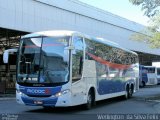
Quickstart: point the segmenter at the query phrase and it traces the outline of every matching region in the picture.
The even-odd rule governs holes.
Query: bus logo
[[[27,89],[27,93],[38,94],[45,94],[45,90],[33,89]]]
[[[45,89],[45,94],[50,94],[51,91],[49,89]]]
[[[36,94],[50,94],[51,91],[48,89],[43,90],[37,89],[27,89],[27,93]]]

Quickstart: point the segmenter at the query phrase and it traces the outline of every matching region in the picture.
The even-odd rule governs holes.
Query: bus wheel
[[[130,97],[130,93],[131,95],[130,91],[131,91],[129,86],[128,84],[126,88],[125,94],[124,97],[123,95],[124,99],[129,99]]]
[[[85,105],[85,109],[87,110],[91,109],[92,105],[93,102],[94,104],[94,97],[92,91],[90,90],[87,97],[87,103]]]
[[[128,98],[131,98],[133,93],[133,91],[132,87],[129,87],[128,92]]]
[[[123,97],[126,101],[128,98],[128,91],[126,89],[125,94]]]

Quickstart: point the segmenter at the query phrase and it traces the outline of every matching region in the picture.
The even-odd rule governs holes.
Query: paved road
[[[103,114],[104,115],[110,115],[114,114],[118,115],[129,114],[133,115],[134,114],[160,114],[160,103],[156,101],[154,101],[153,97],[156,97],[156,100],[160,92],[160,86],[154,86],[156,87],[151,86],[151,87],[144,88],[139,90],[140,91],[135,94],[134,94],[133,98],[128,100],[124,100],[120,97],[112,99],[105,100],[103,101],[99,101],[95,107],[93,109],[89,110],[83,110],[83,107],[79,106],[78,107],[62,108],[55,108],[51,110],[45,110],[41,107],[24,106],[22,105],[17,104],[14,99],[2,100],[0,102],[0,114],[2,114],[1,118],[0,119],[7,120],[4,118],[18,118],[18,120],[37,120],[35,119],[42,120],[57,120],[55,119],[62,120],[73,120],[71,119],[83,120],[87,119],[88,120],[94,120],[92,119],[98,120],[98,116]],[[152,100],[153,101],[149,101],[149,98],[152,98]],[[123,116],[119,116],[122,117],[123,119]]]

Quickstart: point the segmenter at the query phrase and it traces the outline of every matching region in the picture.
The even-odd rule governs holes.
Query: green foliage
[[[134,5],[139,5],[143,3],[145,1],[143,0],[129,0],[129,2],[130,2]]]
[[[155,32],[157,33],[154,33],[152,38],[150,40],[150,44],[152,48],[160,48],[160,33],[159,32]]]
[[[156,32],[157,31],[159,31],[160,21],[160,13],[159,11],[156,15],[151,18],[150,23],[150,27],[152,30]]]
[[[156,15],[159,10],[160,2],[160,0],[128,0],[134,5],[141,5],[142,7],[143,12],[144,10],[144,14],[148,16],[148,17],[152,17],[152,16]]]
[[[143,34],[137,33],[132,35],[131,38],[132,40],[141,41],[139,42],[144,42],[150,45],[151,48],[160,48],[160,32],[156,32],[150,28],[146,28],[146,29],[140,32]]]
[[[160,4],[160,0],[128,0],[134,5],[141,5],[142,7],[142,11],[144,11],[144,15],[148,16],[150,19],[149,27],[145,29],[142,31],[140,32],[143,34],[139,34],[137,33],[131,36],[131,39],[139,41],[142,41],[147,43],[150,44],[151,48],[160,48],[160,8],[159,10]]]

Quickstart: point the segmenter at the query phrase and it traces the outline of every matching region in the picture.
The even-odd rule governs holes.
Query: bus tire
[[[88,93],[87,99],[87,103],[85,105],[85,109],[87,110],[91,109],[91,108],[93,104],[94,102],[95,104],[94,93],[91,89]]]
[[[129,91],[125,90],[125,95],[123,97],[126,101],[128,98],[128,92]]]
[[[124,99],[126,99],[126,100],[130,98],[130,91],[129,93],[130,89],[129,85],[127,85],[125,91]]]
[[[133,90],[131,86],[130,86],[128,90],[128,98],[131,98],[133,94]]]

